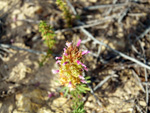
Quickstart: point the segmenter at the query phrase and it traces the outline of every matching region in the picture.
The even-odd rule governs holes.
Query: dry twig
[[[109,10],[103,15],[109,15],[111,12],[113,8],[112,6],[110,9],[109,7]],[[119,0],[113,0],[113,4],[117,4],[115,3]]]
[[[136,38],[135,42],[140,39],[144,37],[149,31],[150,33],[150,25],[140,36],[136,37]]]
[[[46,55],[48,53],[44,52],[38,51],[30,49],[22,48],[19,47],[6,44],[0,44],[0,47],[5,48],[11,48],[12,49],[25,51],[39,55],[39,54],[43,54]]]
[[[88,31],[83,28],[81,28],[82,32],[83,32],[90,38],[98,44],[102,44],[102,45],[116,53],[124,58],[136,63],[141,66],[146,68],[150,70],[150,67],[147,65],[137,60],[136,59],[126,55],[123,53],[113,49],[109,46],[106,44],[99,41],[92,36]]]
[[[135,105],[135,106],[140,113],[143,113],[142,109],[137,105]]]
[[[116,76],[116,74],[112,74],[108,76],[97,85],[94,89],[95,92],[98,88],[99,88],[111,78],[114,76]]]
[[[55,31],[55,33],[64,32],[72,30],[75,30],[83,28],[88,28],[99,25],[100,24],[102,24],[108,21],[108,20],[112,20],[116,18],[118,18],[119,15],[115,14],[114,15],[105,17],[105,18],[96,22],[86,25],[76,26],[76,27],[64,29]]]
[[[121,7],[128,5],[128,3],[121,3],[119,4],[111,4],[103,5],[99,5],[86,7],[85,6],[84,10],[96,10],[102,8],[108,8],[119,7],[123,8]]]

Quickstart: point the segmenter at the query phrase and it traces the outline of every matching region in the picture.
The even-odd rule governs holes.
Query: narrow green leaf
[[[69,91],[69,88],[67,88],[64,95],[66,97]]]

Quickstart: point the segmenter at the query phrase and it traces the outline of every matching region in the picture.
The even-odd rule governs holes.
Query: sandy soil
[[[89,49],[92,53],[85,57],[85,63],[89,69],[87,75],[91,76],[91,85],[93,89],[102,81],[108,77],[111,76],[108,81],[95,91],[94,93],[98,100],[102,103],[102,107],[99,106],[94,96],[90,92],[85,95],[85,109],[87,113],[134,113],[138,112],[145,113],[147,105],[145,99],[145,94],[142,88],[145,90],[145,86],[140,87],[139,80],[143,82],[146,81],[144,77],[144,69],[140,66],[119,56],[117,56],[110,50],[103,46],[101,49],[101,55],[96,56],[99,46],[90,40],[86,42],[87,36],[78,30],[73,31],[60,33],[56,35],[57,44],[54,48],[54,54],[59,55],[61,54],[66,40],[76,42],[80,37],[83,41],[80,48],[85,49]],[[0,113],[71,113],[71,101],[68,97],[64,97],[58,92],[61,88],[60,84],[56,81],[60,79],[57,75],[53,75],[51,71],[58,68],[53,57],[50,57],[45,64],[41,68],[39,65],[40,60],[43,58],[43,54],[35,54],[31,52],[9,48],[7,52],[3,55],[3,60],[0,60]],[[83,10],[83,7],[106,4],[112,4],[112,0],[86,0],[71,0],[71,2],[76,9],[82,21],[88,24],[101,20],[107,20],[104,16],[110,17],[115,14],[115,18],[109,19],[109,20],[93,27],[87,28],[88,31],[97,39],[107,44],[111,47],[141,61],[143,61],[140,55],[143,55],[140,45],[144,48],[145,54],[147,61],[150,57],[150,40],[147,33],[140,43],[136,43],[131,46],[131,43],[135,41],[135,36],[140,36],[150,24],[149,21],[150,2],[149,1],[139,4],[130,4],[128,9],[127,6],[115,11],[110,12],[107,16],[106,12],[112,8],[104,8],[92,11],[87,11]],[[44,45],[40,34],[38,31],[38,24],[40,20],[44,20],[57,30],[66,28],[62,17],[61,12],[56,5],[54,0],[0,0],[0,44],[7,44],[19,47],[19,48],[32,49],[32,50],[46,52],[48,48]],[[124,12],[128,10],[128,14],[121,20],[119,14]],[[47,96],[53,92],[53,96],[50,98]],[[134,75],[136,74],[140,77],[138,78]],[[124,4],[124,0],[120,1]],[[150,73],[148,69],[146,73]]]

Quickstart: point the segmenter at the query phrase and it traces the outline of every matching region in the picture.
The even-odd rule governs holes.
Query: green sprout
[[[53,28],[49,25],[45,24],[47,23],[43,21],[40,21],[39,28],[39,32],[41,32],[42,38],[44,41],[44,42],[47,46],[49,48],[47,52],[47,55],[45,56],[44,57],[40,63],[40,66],[44,65],[43,64],[47,59],[48,58],[50,57],[52,53],[52,49],[56,42],[54,38],[55,34]]]
[[[63,12],[63,18],[65,19],[67,26],[68,27],[72,27],[73,17],[70,12],[66,4],[63,0],[56,0],[56,3],[61,11]]]

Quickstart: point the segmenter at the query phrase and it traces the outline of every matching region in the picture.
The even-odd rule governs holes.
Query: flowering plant
[[[47,23],[43,21],[40,21],[39,28],[39,32],[41,32],[42,38],[43,39],[45,43],[49,48],[50,49],[54,46],[55,42],[54,38],[55,34],[53,28],[49,25],[45,24]]]
[[[56,42],[54,38],[55,34],[53,28],[49,25],[45,24],[47,23],[43,21],[40,21],[39,26],[39,32],[41,32],[42,38],[43,39],[45,44],[46,44],[48,48],[47,55],[43,57],[42,61],[40,62],[40,66],[42,66],[45,61],[46,63],[46,60],[50,57],[52,53],[52,49]]]
[[[87,83],[90,83],[89,78],[90,77],[84,77],[82,74],[84,70],[87,71],[88,71],[87,67],[86,66],[82,61],[84,55],[89,53],[89,51],[88,50],[82,51],[79,48],[79,46],[81,42],[80,38],[76,45],[72,45],[74,44],[70,42],[66,42],[66,48],[65,46],[64,51],[62,57],[56,57],[56,62],[59,66],[59,70],[52,70],[54,74],[59,73],[60,81],[61,85],[62,85],[65,87],[61,90],[65,90],[65,97],[69,91],[73,98],[74,102],[74,103],[73,107],[77,110],[82,110],[84,109],[79,109],[79,107],[83,106],[80,101],[82,96],[82,93],[87,93],[85,92],[90,90],[89,89],[87,86]]]
[[[65,19],[67,26],[68,27],[72,27],[73,18],[70,12],[68,6],[67,8],[67,4],[63,1],[65,0],[56,0],[56,3],[61,11],[62,11],[63,17]]]

